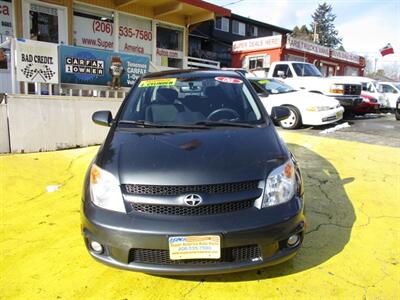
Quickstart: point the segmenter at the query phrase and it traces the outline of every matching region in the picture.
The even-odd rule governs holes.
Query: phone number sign
[[[119,51],[149,55],[152,55],[152,34],[151,21],[121,14],[120,15],[120,25],[116,33],[114,23],[108,21],[104,21],[88,17],[78,16],[74,16],[74,41],[75,45],[80,46],[108,50],[114,50],[114,35],[118,33],[119,41]]]

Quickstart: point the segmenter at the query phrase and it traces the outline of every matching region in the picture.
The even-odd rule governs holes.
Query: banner
[[[16,73],[18,81],[32,82],[57,84],[59,82],[58,77],[58,57],[57,44],[21,39],[16,39]]]
[[[252,39],[236,41],[233,42],[232,51],[234,53],[245,51],[249,51],[262,50],[267,49],[280,48],[282,43],[282,37],[281,35],[277,35],[275,36],[271,36]]]
[[[11,37],[13,35],[12,24],[12,3],[7,1],[0,1],[0,42],[4,42],[5,41],[7,37]]]
[[[327,47],[315,44],[315,43],[310,42],[294,38],[293,38],[289,36],[287,39],[286,46],[287,49],[293,49],[302,51],[315,54],[322,56],[329,57],[330,55],[330,49]]]
[[[149,57],[101,50],[97,50],[79,47],[60,45],[60,53],[61,83],[96,85],[122,86],[130,87],[138,77],[148,72],[149,66]]]
[[[102,21],[97,19],[93,19],[88,17],[74,16],[74,44],[78,46],[88,47],[92,48],[114,50],[114,24],[110,22],[106,21]]]
[[[352,53],[338,50],[331,49],[331,57],[334,58],[358,64],[360,63],[360,56],[357,55]]]

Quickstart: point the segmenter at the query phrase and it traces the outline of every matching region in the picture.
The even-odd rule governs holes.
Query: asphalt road
[[[351,118],[344,119],[339,122],[324,126],[310,127],[312,126],[305,126],[300,129],[294,131],[296,132],[317,136],[321,136],[352,141],[380,145],[395,147],[400,147],[400,121],[396,121],[394,114],[368,114],[365,116],[358,116]],[[324,133],[324,130],[335,127],[336,126],[347,122],[351,127],[341,129],[333,132]],[[285,131],[280,128],[279,131]]]

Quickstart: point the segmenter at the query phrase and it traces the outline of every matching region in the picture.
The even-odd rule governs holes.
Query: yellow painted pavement
[[[298,255],[291,261],[271,268],[229,275],[197,276],[179,278],[161,277],[114,269],[94,261],[86,251],[80,233],[80,202],[83,178],[86,168],[97,151],[96,147],[44,153],[8,155],[0,156],[0,252],[0,299],[202,299],[400,299],[400,149],[311,136],[288,132],[280,132],[301,164],[305,179],[306,195],[306,216],[309,224],[303,247]],[[54,193],[45,191],[48,185],[61,185]]]

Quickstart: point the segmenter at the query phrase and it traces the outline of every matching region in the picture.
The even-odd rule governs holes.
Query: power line
[[[223,7],[227,7],[225,6],[232,5],[243,1],[245,0],[238,0],[230,3],[228,3],[224,5],[221,6]]]

